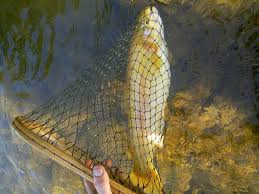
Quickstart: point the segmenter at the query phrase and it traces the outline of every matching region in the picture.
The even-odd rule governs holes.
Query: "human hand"
[[[102,165],[97,165],[93,167],[93,176],[94,184],[90,182],[85,179],[84,180],[84,184],[86,189],[88,193],[89,194],[97,194],[95,193],[102,194],[112,194],[110,186],[109,177],[105,169]],[[107,161],[106,166],[109,167],[111,166],[111,161]],[[90,165],[89,165],[90,167],[92,166]]]

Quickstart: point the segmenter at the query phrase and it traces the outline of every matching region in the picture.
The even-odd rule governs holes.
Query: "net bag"
[[[167,46],[164,37],[164,29],[160,15],[155,6],[147,6],[140,13],[135,25],[115,45],[105,56],[98,59],[93,65],[88,67],[74,83],[59,95],[51,99],[45,104],[25,116],[15,118],[13,124],[18,133],[28,142],[49,157],[83,177],[92,181],[92,169],[85,164],[105,164],[107,160],[112,160],[112,167],[108,169],[113,193],[163,193],[163,183],[159,174],[159,170],[156,160],[156,153],[163,145],[164,131],[165,131],[167,99],[169,95],[170,81],[170,69]]]

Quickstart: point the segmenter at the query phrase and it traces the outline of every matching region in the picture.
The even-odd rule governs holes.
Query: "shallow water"
[[[167,41],[174,58],[172,82],[173,87],[170,104],[171,112],[165,143],[165,148],[158,157],[161,172],[164,177],[167,190],[171,190],[175,193],[255,193],[259,192],[258,183],[258,124],[259,106],[258,102],[259,82],[258,57],[258,38],[256,34],[259,30],[258,2],[254,1],[231,0],[213,1],[186,0],[180,1],[175,0],[168,6],[159,6],[160,10],[163,15]],[[0,98],[1,102],[0,131],[0,193],[85,193],[81,178],[39,154],[17,137],[11,126],[11,121],[15,116],[22,115],[43,103],[50,97],[61,91],[74,81],[81,71],[99,55],[107,50],[114,41],[128,25],[128,21],[134,19],[136,13],[146,4],[143,0],[134,2],[114,0],[84,1],[77,0],[69,1],[18,1],[1,1],[0,10]]]

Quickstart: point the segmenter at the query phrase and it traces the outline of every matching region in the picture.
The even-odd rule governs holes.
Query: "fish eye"
[[[149,20],[148,20],[145,22],[147,26],[149,24]]]

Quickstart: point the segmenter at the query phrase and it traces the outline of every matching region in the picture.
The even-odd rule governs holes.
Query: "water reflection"
[[[1,47],[2,49],[5,67],[5,77],[9,76],[9,79],[14,82],[19,81],[23,81],[37,79],[45,79],[49,72],[53,59],[53,51],[55,35],[53,20],[56,15],[64,12],[65,4],[58,1],[41,1],[37,3],[37,5],[31,2],[23,1],[15,2],[17,1],[2,1],[1,6],[3,10],[0,17],[1,24],[1,30],[0,34],[1,38]]]
[[[0,77],[2,81],[8,79],[12,82],[35,80],[44,80],[48,76],[53,64],[53,58],[55,53],[54,44],[58,42],[59,37],[56,37],[61,29],[57,28],[57,21],[60,16],[70,13],[72,8],[75,12],[79,9],[80,4],[80,0],[66,1],[40,1],[36,3],[24,1],[17,2],[13,1],[2,1],[1,4],[2,11],[0,16],[1,26],[0,36],[1,38],[0,43],[4,66],[1,68]],[[100,47],[102,45],[104,30],[110,23],[113,3],[111,0],[100,0],[94,1],[83,2],[83,6],[87,8],[89,18],[87,18],[88,26],[93,25],[93,29],[94,42],[93,44]],[[78,36],[78,28],[77,23],[72,21],[73,22],[67,22],[66,26],[69,26],[68,32],[61,42],[62,46],[66,46],[74,40],[73,47],[76,53],[80,47],[80,42],[75,40],[75,36]],[[91,33],[87,32],[85,36]]]
[[[99,35],[103,33],[104,33],[105,28],[110,22],[112,10],[112,5],[111,0],[102,0],[104,1],[97,0],[98,1],[95,1],[96,16],[95,14],[96,21],[95,19],[97,28],[96,26],[95,30],[96,31],[95,33]],[[98,47],[100,47],[102,39],[101,40],[101,36],[95,36]]]

